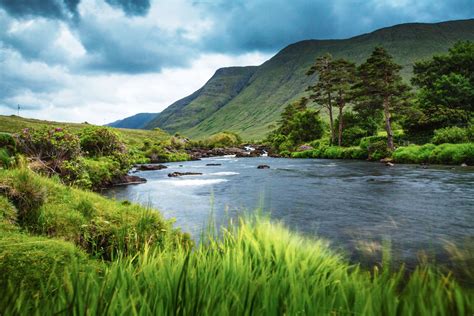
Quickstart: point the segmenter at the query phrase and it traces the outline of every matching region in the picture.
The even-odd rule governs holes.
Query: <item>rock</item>
[[[390,162],[386,162],[385,165],[389,167],[393,167],[394,165],[394,163]]]
[[[202,175],[202,173],[190,172],[183,172],[185,173],[177,172],[172,172],[174,173],[170,173],[169,172],[168,177],[175,177],[191,175]]]
[[[217,163],[210,163],[206,164],[206,166],[220,166],[223,164]]]
[[[140,184],[145,183],[148,181],[144,178],[138,177],[139,176],[130,175],[127,175],[123,176],[117,181],[112,185],[116,186],[120,186],[134,184]]]
[[[145,164],[141,165],[138,165],[136,168],[141,171],[148,171],[159,170],[166,169],[167,167],[167,166],[159,164]]]
[[[465,163],[462,163],[461,166],[462,167],[466,167],[469,166]]]
[[[267,165],[259,165],[258,167],[257,165],[257,169],[268,169],[271,167]]]

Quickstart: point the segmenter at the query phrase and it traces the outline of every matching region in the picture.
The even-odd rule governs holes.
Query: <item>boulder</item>
[[[159,164],[144,164],[136,166],[136,169],[140,171],[148,171],[159,170],[166,169],[167,167],[167,166]]]
[[[271,167],[267,165],[259,165],[258,167],[257,165],[257,169],[268,169]]]
[[[192,172],[173,172],[168,174],[168,177],[177,177],[191,175],[202,175],[202,173]]]
[[[145,183],[148,181],[144,178],[138,177],[139,176],[130,175],[127,175],[123,176],[115,182],[112,184],[115,186],[120,186],[134,184],[140,184]]]
[[[394,165],[394,163],[390,162],[386,162],[385,165],[389,167],[393,167]]]
[[[393,159],[389,157],[385,157],[387,158],[383,158],[379,161],[382,163],[392,163],[393,161]]]
[[[461,166],[462,167],[466,167],[469,166],[465,163],[462,163]]]
[[[206,164],[206,166],[220,166],[223,164],[217,163],[210,163]]]

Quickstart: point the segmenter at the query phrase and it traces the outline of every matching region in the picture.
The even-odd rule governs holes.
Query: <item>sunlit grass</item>
[[[289,231],[280,224],[272,223],[265,219],[243,220],[222,233],[219,238],[211,237],[192,250],[181,248],[158,250],[148,246],[137,256],[120,258],[102,270],[92,267],[85,272],[84,267],[74,261],[68,266],[69,271],[56,279],[50,277],[36,295],[27,295],[17,287],[11,287],[4,291],[0,307],[6,314],[56,314],[81,315],[88,314],[159,315],[168,314],[191,315],[408,315],[470,315],[474,309],[474,298],[472,290],[463,288],[449,275],[443,275],[434,268],[426,266],[420,267],[407,277],[403,270],[395,271],[376,268],[370,271],[349,264],[339,255],[333,252],[324,241],[304,238]]]

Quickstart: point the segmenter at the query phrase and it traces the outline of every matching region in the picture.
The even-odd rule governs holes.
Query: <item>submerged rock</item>
[[[190,172],[172,172],[174,173],[170,173],[169,172],[168,177],[175,177],[191,175],[202,175],[202,173]]]
[[[259,165],[258,167],[257,165],[257,169],[268,169],[271,167],[267,165]]]
[[[142,164],[144,165],[139,165],[135,168],[140,171],[149,171],[160,170],[168,168],[167,166],[159,164]]]
[[[210,163],[206,164],[206,166],[220,166],[223,164],[219,163]]]

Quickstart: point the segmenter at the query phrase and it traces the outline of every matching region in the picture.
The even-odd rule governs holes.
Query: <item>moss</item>
[[[59,240],[40,237],[34,237],[18,232],[8,232],[2,231],[0,239],[0,288],[5,289],[9,285],[23,288],[30,292],[34,292],[40,290],[42,285],[44,285],[48,282],[56,282],[59,284],[67,266],[75,262],[84,265],[90,264],[85,253],[77,248],[71,243]]]

